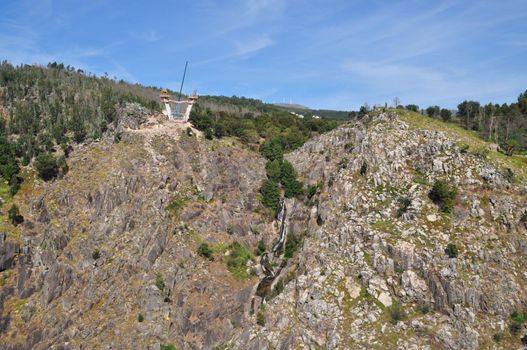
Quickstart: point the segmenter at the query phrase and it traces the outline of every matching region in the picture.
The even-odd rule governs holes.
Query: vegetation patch
[[[213,255],[213,251],[206,242],[202,243],[199,245],[197,253],[199,253],[197,254],[211,261],[215,260],[214,259]]]
[[[449,258],[457,258],[459,254],[459,249],[456,244],[452,243],[449,243],[445,249],[445,252]]]
[[[453,209],[455,203],[455,199],[457,195],[457,189],[448,185],[445,181],[438,180],[434,184],[431,190],[428,195],[431,200],[437,205],[439,206],[440,210],[446,213],[451,213]]]
[[[250,275],[247,271],[247,263],[253,259],[253,257],[249,250],[244,246],[238,243],[239,242],[234,242],[228,246],[228,256],[226,262],[228,268],[235,278],[239,280],[246,280],[250,278]]]

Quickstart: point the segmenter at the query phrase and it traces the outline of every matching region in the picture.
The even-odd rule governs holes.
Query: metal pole
[[[186,61],[185,67],[180,89],[178,97],[178,101],[180,101],[181,97],[182,91],[183,86],[186,74],[187,67],[188,63],[188,61]]]

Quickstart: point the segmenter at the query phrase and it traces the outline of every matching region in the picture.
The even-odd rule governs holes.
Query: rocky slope
[[[527,307],[527,231],[521,217],[527,206],[525,180],[463,147],[441,132],[420,129],[392,114],[383,114],[340,128],[307,142],[303,147],[287,156],[307,184],[319,184],[312,199],[286,199],[283,220],[274,220],[258,201],[258,188],[265,175],[265,162],[257,153],[243,148],[234,140],[209,141],[183,127],[170,124],[137,108],[120,112],[121,143],[110,138],[77,147],[69,160],[70,171],[64,178],[50,183],[32,180],[28,169],[25,183],[14,199],[26,221],[16,228],[2,221],[4,235],[0,236],[0,349],[159,349],[162,344],[172,344],[182,349],[334,349],[365,348],[435,349],[518,348],[525,329],[510,335],[510,313]],[[440,178],[457,187],[458,193],[452,214],[442,213],[427,196],[433,183]],[[252,252],[262,239],[268,248],[265,264],[254,256],[237,275],[227,263],[235,251],[227,246],[235,240]],[[291,256],[270,252],[273,241],[277,241],[281,226],[301,239],[298,247]],[[198,255],[198,247],[205,241],[212,247],[213,260]],[[444,250],[450,242],[460,249],[458,257],[449,257]],[[501,335],[500,343],[492,335]]]
[[[287,157],[309,184],[321,184],[317,202],[309,212],[302,249],[298,252],[296,273],[280,295],[268,302],[265,308],[265,327],[248,326],[239,331],[232,344],[234,348],[261,349],[318,348],[339,349],[355,348],[441,349],[520,348],[519,336],[509,334],[511,312],[525,310],[527,278],[525,258],[527,254],[527,229],[521,218],[526,209],[527,188],[523,179],[512,180],[508,171],[497,170],[482,157],[460,148],[443,133],[413,128],[394,115],[382,114],[368,122],[340,128],[310,141]],[[452,214],[443,214],[427,195],[434,180],[444,180],[458,188],[458,194]],[[461,250],[457,258],[450,258],[444,250],[451,242]],[[401,198],[409,200],[402,211]],[[526,333],[524,327],[518,334]]]

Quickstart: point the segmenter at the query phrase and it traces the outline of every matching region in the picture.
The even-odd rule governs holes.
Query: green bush
[[[400,216],[407,212],[412,203],[412,199],[409,197],[405,197],[400,197],[398,201],[399,206],[398,209],[397,214],[398,212],[398,216]]]
[[[469,145],[463,142],[459,142],[458,144],[457,142],[457,145],[461,153],[467,153],[469,149]]]
[[[101,255],[100,252],[100,250],[98,249],[94,249],[92,253],[92,258],[95,260],[99,259]]]
[[[400,304],[398,303],[394,303],[388,309],[390,317],[392,321],[392,323],[396,323],[405,319],[407,316],[404,310]]]
[[[66,160],[65,156],[60,156],[57,161],[57,166],[61,177],[65,175],[69,171],[69,167]]]
[[[19,225],[20,224],[24,221],[24,217],[22,215],[21,216],[18,208],[15,203],[14,203],[8,211],[8,217],[11,223],[15,226]]]
[[[279,279],[276,283],[273,289],[268,298],[270,299],[268,300],[272,299],[282,293],[284,289],[284,281],[281,279]]]
[[[293,257],[295,252],[298,250],[300,243],[300,239],[293,231],[289,231],[287,235],[287,238],[284,250],[284,257],[285,259],[289,259]]]
[[[161,273],[156,273],[156,277],[155,282],[156,287],[160,290],[163,291],[165,290],[166,286],[164,279]]]
[[[266,141],[261,145],[260,150],[261,154],[267,159],[271,161],[276,160],[281,160],[283,157],[283,147],[280,138],[276,137]]]
[[[459,250],[457,246],[453,243],[449,243],[446,248],[445,251],[449,258],[457,258],[459,254]]]
[[[9,182],[10,188],[9,187],[9,192],[11,196],[15,196],[16,194],[20,188],[22,180],[23,179],[15,175],[13,175]]]
[[[493,339],[496,343],[500,343],[503,337],[503,334],[501,333],[496,333],[493,335]]]
[[[272,161],[268,161],[266,164],[266,172],[268,179],[278,182],[280,180],[281,172],[281,161],[277,159],[276,159]]]
[[[258,309],[257,316],[257,324],[261,326],[265,326],[265,305],[263,304],[261,304]]]
[[[269,179],[264,181],[260,189],[260,194],[261,192],[262,197],[261,201],[264,206],[272,209],[276,212],[278,209],[280,201],[280,191],[277,182]]]
[[[307,197],[310,199],[315,195],[319,187],[319,185],[317,184],[313,185],[309,185],[307,189]]]
[[[208,259],[212,261],[213,260],[214,260],[213,256],[213,252],[212,250],[207,243],[202,243],[198,248],[198,255],[199,255]]]
[[[237,279],[242,280],[248,279],[250,276],[247,272],[247,262],[252,260],[252,256],[250,252],[246,247],[236,242],[229,245],[229,254],[227,260],[227,266],[229,270]]]
[[[160,346],[160,350],[177,350],[177,347],[175,345],[171,344],[161,344]]]
[[[367,161],[363,161],[360,168],[359,172],[361,176],[365,176],[366,175],[368,170],[368,166],[366,162]]]
[[[446,213],[451,213],[453,209],[455,203],[455,199],[457,195],[457,190],[453,187],[449,186],[446,182],[439,180],[434,183],[434,184],[431,190],[428,195],[431,200],[437,205],[439,206],[440,210]]]
[[[59,168],[57,164],[57,160],[52,154],[48,153],[41,153],[36,157],[35,162],[35,166],[37,171],[39,175],[43,180],[47,181],[51,180],[57,176]]]
[[[297,180],[297,175],[295,170],[292,164],[288,161],[284,160],[281,165],[280,182],[284,186],[285,192],[284,194],[286,198],[290,198],[298,196],[303,194],[303,184]]]
[[[520,332],[522,327],[521,323],[514,321],[512,321],[509,326],[509,329],[512,335],[516,335]]]
[[[512,321],[517,322],[521,324],[527,322],[527,313],[519,311],[515,311],[511,313],[510,317]]]
[[[266,250],[266,246],[264,241],[263,239],[259,241],[257,247],[255,251],[255,255],[257,256],[261,256]]]
[[[141,323],[142,322],[144,321],[144,316],[142,314],[138,314],[137,319],[137,321]]]
[[[120,132],[116,132],[114,135],[114,143],[119,143],[122,139],[122,133]]]

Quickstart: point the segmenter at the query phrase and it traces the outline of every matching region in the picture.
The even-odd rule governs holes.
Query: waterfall
[[[280,223],[279,238],[279,239],[272,249],[272,252],[275,253],[279,251],[282,248],[286,238],[287,232],[285,223],[287,214],[285,202],[286,201],[282,199],[279,212],[277,218]]]

